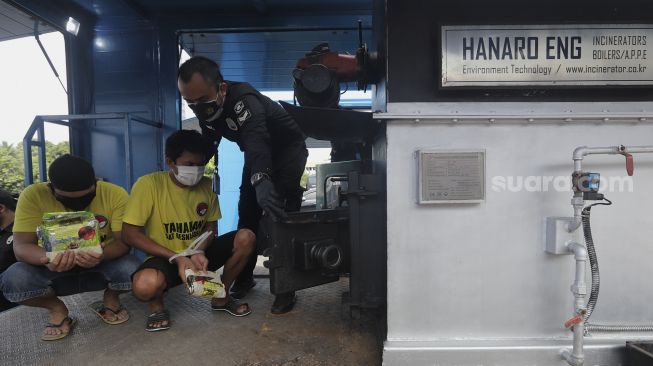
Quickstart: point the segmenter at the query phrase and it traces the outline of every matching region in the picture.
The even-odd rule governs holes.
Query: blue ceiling
[[[145,18],[151,18],[160,16],[206,14],[242,14],[293,13],[307,13],[333,14],[353,12],[372,12],[373,0],[240,0],[186,0],[182,1],[176,0],[72,0],[76,4],[99,17],[108,16],[123,16],[135,14]]]
[[[316,30],[261,32],[202,32],[182,33],[180,39],[182,46],[191,56],[200,55],[213,59],[220,64],[224,77],[228,80],[246,81],[261,90],[292,90],[293,81],[291,76],[298,59],[304,57],[312,48],[321,43],[325,42],[329,43],[331,50],[342,53],[355,54],[358,44],[358,31],[353,28],[346,30]],[[369,44],[371,32],[368,28],[363,31],[364,41]],[[351,83],[345,87],[355,90],[355,85]]]
[[[0,0],[0,42],[13,39],[29,36],[34,36],[35,21],[34,17]],[[41,34],[56,31],[56,29],[47,23],[42,21],[40,21],[38,25],[38,32]]]
[[[249,82],[261,90],[292,90],[291,74],[297,60],[319,43],[328,42],[334,51],[354,53],[358,44],[357,19],[362,19],[365,28],[364,39],[369,44],[371,37],[370,29],[373,0],[172,0],[66,0],[76,4],[97,18],[96,30],[113,30],[121,24],[151,23],[179,31],[179,42],[190,55],[204,55],[221,63],[226,78]]]

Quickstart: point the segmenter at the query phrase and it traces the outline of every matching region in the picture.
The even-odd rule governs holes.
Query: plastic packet
[[[218,298],[222,298],[226,297],[226,293],[224,285],[221,281],[220,277],[216,272],[208,271],[204,271],[196,272],[191,269],[186,269],[185,273],[187,282],[187,288],[190,295],[195,296]]]

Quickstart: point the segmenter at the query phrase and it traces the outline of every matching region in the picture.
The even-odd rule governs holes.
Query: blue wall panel
[[[96,113],[116,112],[135,112],[140,116],[153,120],[159,120],[159,87],[157,69],[158,56],[157,47],[157,35],[154,27],[123,28],[112,30],[106,24],[96,31],[93,50],[95,84],[94,92]],[[92,150],[92,160],[98,174],[129,189],[125,174],[125,162],[124,125],[118,120],[111,121],[97,121],[91,130]],[[160,158],[162,148],[161,144],[160,131],[152,127],[132,122],[132,152],[133,180],[144,174],[161,169]]]

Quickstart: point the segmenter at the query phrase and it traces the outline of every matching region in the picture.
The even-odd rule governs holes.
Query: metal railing
[[[24,180],[25,186],[31,185],[34,181],[32,154],[31,150],[33,146],[38,146],[38,167],[40,180],[43,182],[47,180],[46,165],[46,155],[45,132],[44,125],[46,122],[66,126],[70,128],[75,126],[70,124],[70,121],[77,120],[122,120],[124,127],[125,169],[125,174],[127,187],[130,188],[133,182],[132,154],[131,131],[132,121],[157,128],[161,128],[164,124],[137,116],[132,113],[121,113],[80,114],[82,115],[44,115],[35,117],[23,140],[24,164]],[[37,132],[38,138],[34,141],[34,136]]]

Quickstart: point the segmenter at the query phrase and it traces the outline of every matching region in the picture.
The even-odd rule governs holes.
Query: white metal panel
[[[576,146],[653,145],[653,125],[645,122],[620,125],[598,119],[595,123],[539,124],[412,124],[388,122],[388,341],[415,340],[522,338],[569,338],[570,334],[562,325],[572,312],[572,297],[569,288],[573,278],[574,261],[570,256],[555,256],[543,252],[543,238],[545,216],[571,216],[570,192],[557,192],[551,188],[545,192],[498,192],[491,183],[494,176],[554,176],[569,177],[573,169],[572,152]],[[598,305],[592,318],[594,322],[609,323],[617,321],[653,323],[650,305],[653,301],[653,286],[649,286],[653,271],[650,261],[653,256],[653,218],[648,212],[653,200],[653,156],[635,155],[634,193],[606,192],[606,196],[615,202],[614,206],[594,208],[592,221],[601,271],[601,289]],[[414,200],[417,174],[413,156],[416,148],[486,149],[487,178],[486,203],[469,206],[418,206]],[[625,176],[624,158],[613,156],[591,156],[583,166],[604,176]]]

